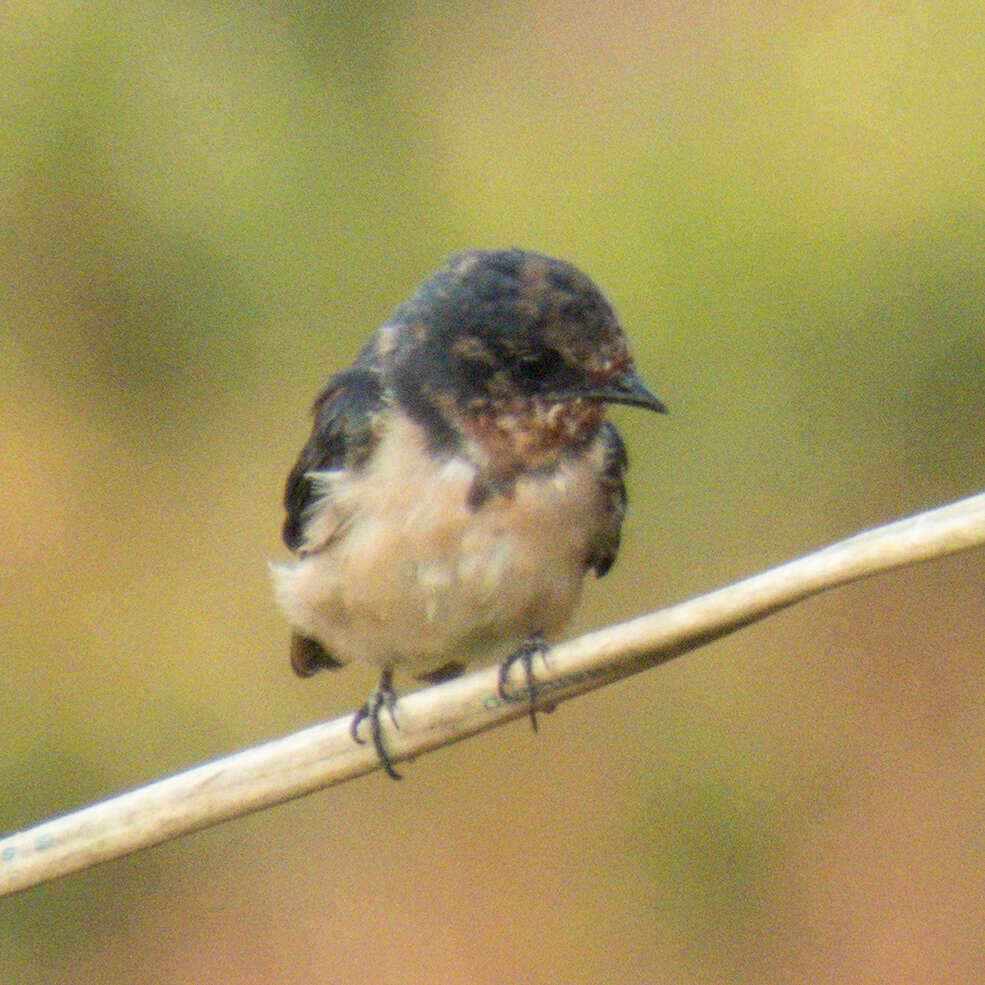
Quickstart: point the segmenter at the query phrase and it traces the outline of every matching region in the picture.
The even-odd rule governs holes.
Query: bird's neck
[[[550,402],[534,397],[518,397],[492,406],[468,409],[460,413],[455,423],[465,438],[466,448],[482,470],[493,475],[513,475],[528,470],[549,470],[574,449],[584,446],[598,431],[605,415],[602,404],[581,400]]]

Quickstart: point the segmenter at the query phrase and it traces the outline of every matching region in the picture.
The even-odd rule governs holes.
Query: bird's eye
[[[465,380],[471,383],[476,384],[482,383],[490,379],[495,374],[495,367],[487,362],[476,360],[464,360],[459,363],[459,369],[462,376]]]
[[[516,373],[519,378],[533,382],[538,382],[547,378],[560,362],[556,354],[547,349],[535,352],[527,352],[520,355],[516,362]]]
[[[562,387],[571,383],[575,373],[563,360],[558,352],[544,348],[523,353],[514,361],[512,368],[514,378],[521,389],[529,393]]]

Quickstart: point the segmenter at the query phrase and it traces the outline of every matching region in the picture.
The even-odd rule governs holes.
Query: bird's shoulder
[[[305,529],[313,503],[323,494],[322,484],[318,483],[311,473],[361,469],[370,457],[380,438],[379,418],[386,406],[386,393],[379,358],[371,341],[353,366],[330,377],[314,402],[312,409],[313,423],[311,433],[287,479],[284,500],[287,515],[283,528],[283,540],[293,551],[302,548],[306,539]]]

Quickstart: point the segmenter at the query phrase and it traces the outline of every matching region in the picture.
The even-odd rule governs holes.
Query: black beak
[[[584,396],[588,399],[604,402],[636,406],[659,413],[668,413],[667,407],[654,395],[649,391],[635,372],[629,370],[589,390]]]

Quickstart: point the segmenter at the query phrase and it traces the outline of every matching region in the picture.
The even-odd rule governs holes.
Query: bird
[[[450,257],[376,330],[349,367],[331,376],[314,401],[312,430],[285,482],[283,539],[294,558],[271,566],[275,598],[291,626],[290,665],[301,678],[361,660],[380,669],[379,683],[351,721],[352,738],[362,744],[364,722],[384,772],[399,780],[383,740],[380,718],[385,710],[397,726],[394,672],[406,671],[433,684],[458,675],[473,661],[500,661],[499,692],[507,700],[509,671],[518,662],[524,667],[532,723],[535,729],[533,659],[572,616],[588,571],[604,577],[616,559],[627,502],[625,444],[605,413],[607,404],[624,404],[663,414],[668,410],[637,374],[628,340],[611,306],[595,283],[570,262],[514,247],[463,251]]]

